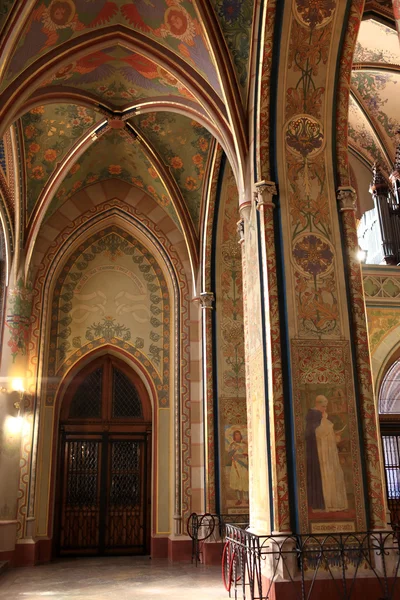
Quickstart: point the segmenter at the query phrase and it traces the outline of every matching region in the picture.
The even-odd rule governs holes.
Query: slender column
[[[248,427],[249,491],[250,519],[250,530],[257,533],[270,533],[273,527],[271,517],[270,480],[269,465],[271,461],[271,446],[267,442],[268,418],[266,400],[266,376],[263,338],[261,274],[261,259],[258,248],[259,231],[256,202],[245,202],[240,208],[240,214],[243,220],[239,224],[239,232],[241,237],[242,257],[245,346],[246,374],[247,423]]]
[[[264,285],[264,301],[265,323],[266,346],[268,373],[268,389],[269,415],[271,443],[271,471],[274,514],[273,519],[273,529],[277,532],[290,532],[290,526],[287,463],[283,389],[280,326],[275,242],[274,223],[274,211],[275,205],[272,199],[277,193],[275,183],[268,181],[262,181],[256,184],[257,191],[256,200],[261,219],[261,235],[262,261]]]
[[[337,197],[342,220],[349,274],[348,281],[351,303],[351,317],[353,328],[358,384],[360,395],[360,402],[363,437],[363,453],[365,457],[369,503],[369,520],[371,529],[379,529],[386,526],[389,521],[386,499],[383,488],[384,475],[379,436],[379,426],[377,414],[377,408],[374,397],[364,299],[361,265],[357,258],[358,244],[356,218],[356,194],[354,189],[350,187],[342,187],[338,189]]]
[[[202,292],[200,295],[200,300],[202,311],[202,332],[203,354],[203,387],[204,409],[205,443],[206,493],[205,503],[207,512],[214,514],[216,512],[215,467],[215,442],[214,419],[214,400],[213,377],[213,365],[212,361],[213,351],[212,328],[212,311],[214,307],[214,292]]]

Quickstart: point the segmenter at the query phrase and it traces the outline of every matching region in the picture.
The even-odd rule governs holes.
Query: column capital
[[[340,212],[347,211],[356,211],[356,200],[357,198],[355,189],[350,186],[340,186],[337,191],[337,199],[339,207]]]
[[[203,292],[201,293],[200,294],[200,302],[202,309],[213,309],[214,307],[214,302],[215,298],[213,292]]]
[[[275,205],[272,201],[273,196],[277,195],[277,190],[275,182],[263,180],[255,183],[256,192],[255,193],[255,198],[258,210],[262,206],[271,206],[273,209]]]
[[[239,213],[241,218],[244,219],[248,219],[251,211],[252,202],[251,201],[247,201],[245,202],[239,206]]]

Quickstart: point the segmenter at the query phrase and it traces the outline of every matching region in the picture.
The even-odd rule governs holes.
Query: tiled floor
[[[108,557],[103,558],[65,559],[45,565],[32,568],[11,569],[0,577],[0,600],[86,600],[163,600],[168,597],[177,600],[229,600],[222,584],[220,568],[199,566],[183,563],[169,563],[165,560],[151,560],[147,557]]]

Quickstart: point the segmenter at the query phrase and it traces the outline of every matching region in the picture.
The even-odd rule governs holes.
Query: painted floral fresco
[[[245,366],[244,341],[242,266],[241,249],[237,241],[237,222],[239,218],[237,186],[230,166],[226,164],[218,212],[217,249],[215,268],[216,272],[216,319],[218,380],[219,430],[221,452],[220,463],[223,467],[220,474],[221,484],[221,499],[223,512],[247,512],[249,508],[248,487],[248,467]]]
[[[32,305],[32,289],[30,284],[25,286],[22,278],[19,278],[14,288],[9,290],[8,295],[8,302],[6,320],[6,324],[9,330],[9,339],[7,343],[10,349],[11,355],[14,363],[18,356],[24,356],[27,354],[30,335],[30,321]]]
[[[119,178],[149,193],[167,212],[178,225],[178,219],[174,208],[158,174],[141,149],[139,143],[134,141],[129,135],[122,130],[117,131],[111,130],[94,142],[71,168],[56,193],[47,213],[46,218],[52,214],[69,198],[76,192],[93,183],[110,178]]]
[[[367,307],[367,317],[368,323],[369,341],[371,354],[373,354],[383,340],[395,329],[400,326],[400,315],[397,307],[387,308],[377,308]]]
[[[237,77],[243,93],[245,94],[249,70],[248,71],[251,39],[254,5],[253,0],[211,0],[226,42],[231,54],[234,65],[236,69]]]
[[[139,54],[131,52],[121,47],[113,47],[85,56],[70,64],[60,69],[41,85],[42,87],[61,86],[65,88],[73,88],[82,90],[101,98],[106,102],[118,106],[123,106],[145,97],[166,96],[182,96],[189,99],[193,99],[192,94],[171,74],[147,58]]]
[[[170,304],[167,284],[155,259],[141,243],[116,227],[109,227],[93,237],[73,255],[64,269],[55,292],[55,308],[52,321],[57,324],[53,333],[50,349],[50,374],[56,374],[67,364],[70,357],[107,343],[120,346],[140,359],[148,370],[155,372],[154,379],[162,382],[158,390],[160,406],[168,406],[170,311]]]
[[[398,96],[400,88],[400,76],[393,74],[382,72],[362,70],[353,72],[351,81],[352,87],[356,89],[368,111],[372,115],[382,128],[387,137],[389,143],[394,145],[393,138],[396,131],[400,126],[398,114]]]
[[[38,106],[27,113],[21,119],[25,153],[25,163],[27,182],[27,216],[29,217],[46,183],[58,164],[63,160],[74,144],[83,134],[101,118],[99,114],[92,110],[70,104],[50,104],[43,106]]]
[[[204,127],[197,122],[182,115],[164,112],[158,112],[132,119],[133,123],[138,124],[143,136],[147,138],[159,153],[175,178],[182,192],[194,224],[198,229],[205,169],[211,140],[211,135]]]
[[[186,0],[139,0],[131,3],[126,0],[38,0],[35,8],[21,37],[8,69],[8,83],[12,80],[35,59],[63,43],[76,38],[81,34],[96,28],[120,24],[136,30],[170,49],[202,74],[216,91],[221,92],[214,65],[211,61],[202,28],[192,3]]]
[[[354,63],[369,62],[381,62],[395,64],[400,64],[400,54],[398,38],[397,34],[395,30],[373,19],[368,19],[361,22],[354,57]]]
[[[349,121],[348,125],[349,145],[355,147],[366,159],[372,165],[377,159],[385,170],[392,168],[388,163],[387,159],[381,148],[377,137],[370,125],[366,117],[362,112],[353,98],[350,95],[349,106]]]

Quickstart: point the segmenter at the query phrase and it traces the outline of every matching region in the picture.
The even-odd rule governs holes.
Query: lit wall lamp
[[[22,414],[25,408],[24,403],[24,396],[25,392],[23,378],[13,378],[11,381],[11,391],[5,387],[1,388],[1,392],[9,394],[14,393],[18,393],[19,398],[13,404],[15,408],[18,412],[17,413],[17,418],[22,420]]]

